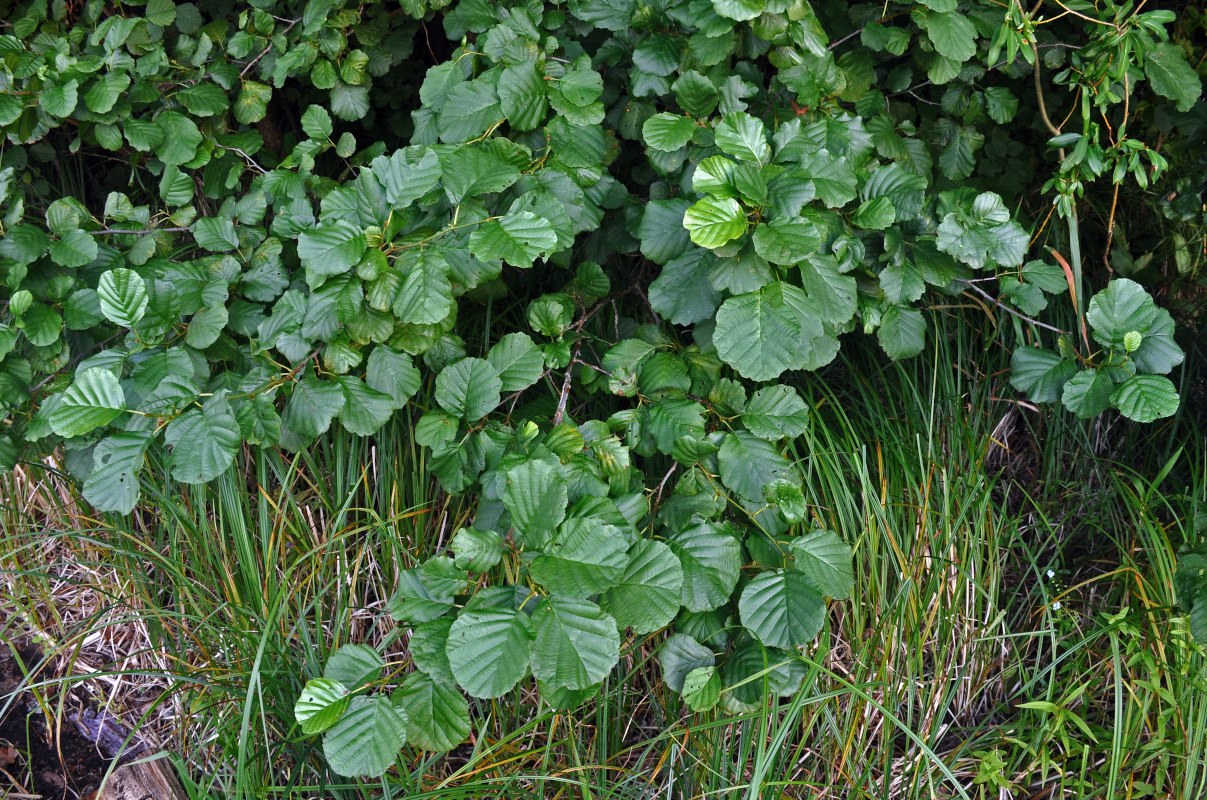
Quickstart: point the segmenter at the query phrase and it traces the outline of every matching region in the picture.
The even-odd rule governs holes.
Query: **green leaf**
[[[178,417],[167,425],[165,440],[172,449],[172,477],[186,484],[206,483],[224,473],[231,465],[242,441],[239,425],[223,390],[209,398],[200,410],[193,409]]]
[[[690,245],[689,233],[684,226],[685,212],[690,204],[687,200],[678,199],[674,200],[653,200],[647,203],[643,212],[637,235],[641,242],[641,251],[643,255],[658,264],[665,264],[670,260],[684,254]]]
[[[684,575],[679,560],[667,545],[661,542],[643,539],[635,543],[629,553],[629,562],[623,573],[601,598],[601,607],[613,616],[619,629],[631,627],[636,635],[651,633],[670,624],[680,608]]]
[[[452,559],[445,557],[433,557],[424,562],[420,567],[406,570],[401,573],[399,589],[387,604],[388,611],[395,620],[407,622],[413,624],[431,621],[441,616],[453,607],[455,596],[464,590],[468,576],[464,570],[457,569]]]
[[[49,255],[55,263],[65,267],[79,267],[87,265],[96,259],[98,252],[98,246],[92,235],[81,229],[76,229],[65,233],[49,243]]]
[[[836,534],[830,531],[817,529],[791,541],[794,560],[794,568],[804,574],[812,585],[824,594],[838,600],[848,599],[854,586],[853,554],[850,547]]]
[[[803,572],[795,570],[778,570],[760,574],[747,584],[739,599],[739,612],[742,624],[767,647],[789,648],[807,645],[816,637],[824,622],[826,608],[822,595]]]
[[[345,399],[341,386],[333,381],[323,381],[311,374],[295,384],[285,407],[282,419],[282,444],[292,449],[300,449],[328,430],[332,420],[342,409]]]
[[[648,293],[650,303],[654,310],[675,325],[690,325],[712,318],[721,299],[720,293],[714,289],[709,279],[709,266],[717,260],[708,250],[693,248],[685,253],[668,261],[657,278],[650,285]]]
[[[572,598],[585,598],[599,593],[615,585],[628,564],[627,543],[612,527],[604,524],[597,518],[571,518],[566,520],[530,565],[531,576],[549,593]]]
[[[386,202],[394,209],[405,208],[431,191],[440,181],[442,174],[440,159],[435,151],[423,146],[413,146],[395,151],[391,156],[379,156],[371,161],[371,168],[374,176],[384,189]]]
[[[449,632],[454,621],[451,616],[441,616],[429,622],[414,625],[408,644],[408,650],[414,664],[417,668],[437,682],[452,686],[457,685],[449,664],[447,651],[447,643]]]
[[[390,395],[369,387],[360,378],[344,375],[337,379],[343,391],[345,402],[339,416],[341,423],[349,432],[361,436],[369,436],[375,433],[388,421],[396,407],[394,398]]]
[[[715,143],[722,151],[742,161],[763,165],[770,163],[771,157],[771,150],[766,138],[766,133],[762,121],[744,112],[735,112],[725,116],[715,131]]]
[[[629,28],[631,19],[637,7],[637,0],[570,0],[569,5],[570,13],[577,19],[592,26],[608,30],[619,31]]]
[[[773,441],[786,437],[792,440],[802,435],[808,427],[809,409],[794,388],[780,385],[768,387],[755,392],[746,405],[742,415],[742,422],[751,433],[760,438]]]
[[[1127,279],[1115,279],[1103,290],[1094,295],[1088,305],[1086,320],[1091,326],[1095,340],[1119,354],[1126,352],[1125,339],[1129,333],[1136,332],[1142,336],[1141,344],[1131,355],[1138,369],[1159,373],[1167,373],[1184,360],[1184,354],[1173,338],[1174,324],[1168,312],[1157,307],[1153,299],[1139,284]]]
[[[422,378],[410,355],[392,349],[384,345],[377,345],[368,357],[365,370],[365,382],[371,389],[390,395],[395,409],[402,408],[421,386]]]
[[[97,114],[106,114],[111,111],[117,100],[130,86],[131,80],[128,74],[121,69],[109,72],[94,83],[85,94],[84,99],[86,107],[91,111]]]
[[[465,358],[447,367],[436,377],[434,397],[437,403],[451,414],[471,422],[480,419],[494,409],[500,403],[501,379],[491,364],[484,359],[474,358]]]
[[[77,373],[74,381],[62,395],[62,400],[50,417],[51,428],[57,435],[69,438],[82,435],[111,422],[126,409],[125,396],[117,379],[111,371],[101,368],[90,368]]]
[[[1093,418],[1111,407],[1111,396],[1116,386],[1105,370],[1091,370],[1080,371],[1065,384],[1062,391],[1062,401],[1065,407],[1082,419]]]
[[[340,646],[328,660],[323,673],[323,679],[337,682],[346,687],[355,689],[380,680],[384,666],[384,661],[374,648],[361,644]]]
[[[335,724],[348,708],[350,701],[346,687],[336,681],[319,678],[308,680],[294,707],[295,719],[301,724],[303,733],[312,735],[323,732]]]
[[[1062,359],[1060,355],[1054,352],[1033,347],[1017,347],[1014,352],[1012,359],[1010,383],[1016,389],[1027,394],[1029,400],[1038,403],[1055,403],[1061,399],[1064,385],[1079,371],[1075,362]]]
[[[423,672],[413,672],[406,677],[400,690],[393,695],[392,702],[404,710],[407,722],[407,740],[414,746],[433,752],[445,752],[454,748],[468,737],[471,727],[468,711],[468,704],[462,694],[454,687],[437,682]]]
[[[1019,101],[1007,87],[989,87],[984,90],[984,95],[987,115],[1001,126],[1009,123],[1016,115],[1019,105]]]
[[[686,634],[674,633],[668,637],[659,651],[658,657],[663,671],[663,677],[668,687],[677,692],[683,691],[687,676],[694,670],[710,667],[714,664],[716,656],[713,651]]]
[[[768,223],[759,223],[755,229],[752,238],[755,250],[762,257],[773,264],[786,265],[794,265],[817,253],[822,241],[815,226],[801,219],[778,219]]]
[[[946,12],[931,12],[920,14],[922,27],[926,29],[927,33],[937,52],[946,58],[959,63],[969,60],[976,54],[976,30],[971,21],[961,13],[955,10]]]
[[[544,79],[532,61],[509,66],[504,69],[499,79],[498,90],[499,108],[515,131],[528,131],[539,127],[546,117],[548,106]]]
[[[154,120],[163,134],[162,142],[156,149],[156,154],[166,165],[180,165],[190,161],[196,156],[198,148],[204,138],[197,126],[191,119],[176,111],[165,111]]]
[[[704,437],[704,416],[706,412],[703,406],[687,398],[668,398],[650,405],[648,413],[648,432],[652,437],[658,450],[670,455],[677,440],[685,436],[698,439]]]
[[[878,331],[878,339],[886,354],[895,359],[909,358],[917,355],[924,349],[927,323],[919,309],[898,305],[890,305],[883,313]]]
[[[397,709],[384,697],[353,697],[346,712],[335,725],[326,732],[323,741],[323,751],[331,770],[344,777],[379,777],[389,770],[406,740],[407,721],[403,712]]]
[[[239,240],[232,220],[224,218],[202,218],[193,224],[192,231],[198,246],[213,252],[227,252],[238,248]]]
[[[706,118],[716,109],[720,96],[716,86],[705,76],[694,70],[686,70],[673,82],[672,87],[678,104],[683,111],[693,117],[700,119]]]
[[[1180,402],[1180,398],[1172,382],[1163,376],[1155,375],[1135,375],[1119,385],[1110,396],[1110,403],[1126,417],[1134,421],[1144,423],[1171,416],[1177,411]]]
[[[451,547],[455,557],[455,564],[460,568],[472,571],[483,572],[490,570],[501,561],[503,553],[502,542],[498,533],[488,530],[480,530],[472,528],[460,528],[452,539]]]
[[[504,118],[494,84],[482,77],[474,80],[458,83],[448,93],[447,98],[437,118],[440,141],[446,143],[458,143],[481,136],[489,126]]]
[[[435,324],[443,322],[452,310],[454,301],[451,282],[449,278],[449,263],[438,250],[428,248],[419,253],[409,264],[405,275],[391,306],[394,315],[399,321],[409,324]]]
[[[596,605],[586,600],[548,597],[538,607],[533,616],[532,625],[535,635],[532,653],[532,670],[535,677],[551,686],[572,689],[585,689],[603,680],[618,662],[620,637],[614,620]]]
[[[702,712],[712,709],[720,699],[721,685],[720,675],[714,666],[694,668],[684,679],[682,691],[683,700],[694,712]]]
[[[1029,238],[1025,230],[1017,223],[1012,221],[1000,197],[996,193],[986,192],[977,196],[971,209],[963,209],[947,214],[939,225],[937,243],[939,250],[947,252],[978,270],[995,264],[1010,267],[1021,265],[1029,245]]]
[[[696,123],[692,118],[667,112],[663,112],[647,118],[642,127],[642,136],[647,146],[655,150],[666,152],[673,152],[686,145],[692,138],[697,128]]]
[[[537,382],[544,373],[544,365],[543,354],[528,335],[522,332],[514,332],[503,336],[487,353],[486,359],[499,375],[502,392],[515,392],[526,388]]]
[[[333,123],[327,110],[321,106],[311,104],[302,115],[300,121],[303,132],[312,139],[321,140],[329,139],[333,133]]]
[[[746,227],[745,214],[737,201],[731,198],[721,199],[707,197],[698,201],[686,210],[683,220],[683,225],[689,233],[691,240],[702,247],[717,248],[745,233]]]
[[[459,685],[471,696],[484,699],[500,697],[510,691],[527,673],[530,660],[532,635],[527,614],[511,608],[465,609],[453,624],[448,636],[447,653],[451,669]]]
[[[41,106],[48,114],[58,117],[67,117],[73,113],[78,103],[78,81],[73,79],[61,84],[48,84],[42,91],[38,99]]]
[[[852,225],[869,230],[884,230],[896,221],[896,211],[891,200],[886,197],[876,197],[863,202],[854,213],[851,218]]]
[[[763,498],[763,487],[792,473],[791,463],[768,442],[755,436],[751,432],[739,430],[726,435],[717,455],[721,477],[726,486],[751,503],[759,503]]]
[[[113,323],[126,328],[133,328],[144,315],[149,303],[144,281],[141,276],[129,269],[119,268],[105,271],[98,283],[97,292],[102,314]]]
[[[469,244],[472,254],[485,261],[500,258],[515,267],[530,268],[535,258],[546,255],[557,248],[557,235],[551,223],[546,219],[540,218],[528,211],[510,212],[501,218],[487,221],[471,234]]]
[[[715,608],[728,601],[737,582],[742,564],[740,546],[736,538],[724,529],[714,524],[702,523],[673,534],[667,543],[680,562],[683,575],[681,603],[690,611],[703,611]]]
[[[728,19],[739,21],[746,21],[754,19],[764,13],[765,3],[755,0],[712,0],[713,7],[717,14]]]
[[[45,252],[51,241],[43,231],[33,225],[21,224],[13,226],[6,231],[6,235],[0,242],[0,256],[25,264],[33,262]]]
[[[298,256],[305,268],[319,275],[333,275],[349,271],[361,260],[367,248],[366,238],[360,228],[342,219],[338,219],[311,230],[303,231],[298,238]]]
[[[151,440],[150,432],[128,433],[123,432],[107,436],[99,442],[93,452],[93,469],[84,482],[83,491],[84,498],[99,511],[111,511],[128,515],[137,503],[140,489],[136,474],[142,465],[145,451]]]
[[[745,377],[752,380],[772,380],[788,370],[803,367],[804,359],[811,353],[801,346],[810,338],[823,334],[820,324],[815,318],[806,322],[784,298],[795,293],[797,301],[805,301],[799,289],[781,284],[770,284],[759,292],[734,296],[726,300],[717,312],[713,342],[721,358]]]
[[[503,503],[511,515],[512,523],[519,531],[529,546],[537,547],[564,521],[568,499],[568,489],[566,481],[559,469],[546,461],[529,460],[511,469],[507,474],[507,482],[503,497]]]
[[[1145,55],[1144,62],[1145,73],[1152,87],[1157,93],[1174,101],[1179,112],[1189,112],[1202,94],[1202,82],[1196,71],[1188,62],[1182,47],[1170,42],[1162,42],[1157,44]]]
[[[198,117],[206,117],[222,114],[229,108],[229,97],[224,89],[213,83],[199,83],[182,90],[176,96],[185,106],[191,115]],[[159,139],[153,146],[157,145],[162,139],[161,133]],[[131,130],[127,127],[127,138]],[[159,133],[157,125],[154,130]],[[151,149],[141,147],[137,149]]]

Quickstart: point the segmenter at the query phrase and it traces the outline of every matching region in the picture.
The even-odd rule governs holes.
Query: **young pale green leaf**
[[[715,707],[720,698],[721,686],[721,677],[714,666],[696,667],[685,676],[682,689],[682,695],[685,703],[695,712],[702,712],[707,711]]]
[[[822,595],[803,572],[792,570],[777,570],[764,573],[753,579],[743,591],[739,603],[739,611],[743,625],[769,647],[789,648],[807,645],[816,637],[824,621],[825,605]]]
[[[603,680],[619,660],[620,639],[615,620],[590,601],[552,596],[541,602],[533,616],[532,625],[535,635],[532,653],[532,670],[535,677],[551,686],[572,689],[585,689]]]
[[[807,428],[809,416],[809,409],[794,388],[780,385],[768,387],[755,392],[746,405],[742,414],[742,422],[751,433],[760,438],[774,441],[785,437],[793,439],[802,435]]]
[[[1064,406],[1079,418],[1086,419],[1094,417],[1111,408],[1111,396],[1116,386],[1105,370],[1090,369],[1079,372],[1063,385],[1062,400]]]
[[[566,520],[530,565],[531,575],[548,593],[570,598],[585,598],[599,593],[615,585],[628,565],[627,541],[610,526],[603,523],[596,517],[574,517]]]
[[[458,684],[471,696],[486,699],[500,697],[512,689],[527,673],[531,657],[532,635],[527,614],[514,608],[497,608],[465,609],[450,628],[446,650],[450,666]]]
[[[436,378],[434,397],[437,403],[452,415],[471,422],[482,418],[499,404],[502,381],[495,369],[487,360],[476,358],[464,358],[445,368]]]
[[[1012,359],[1010,383],[1017,390],[1026,393],[1031,402],[1054,403],[1061,399],[1064,385],[1078,372],[1076,362],[1064,359],[1055,352],[1033,347],[1020,347],[1015,349]]]
[[[342,776],[375,778],[384,774],[394,762],[406,740],[407,722],[404,712],[397,708],[385,697],[353,697],[346,711],[336,724],[325,733],[323,740],[323,752],[332,770]]]
[[[651,633],[669,624],[680,609],[684,574],[679,560],[667,545],[658,541],[643,539],[635,543],[629,552],[629,563],[613,587],[607,590],[600,601],[602,609],[611,614],[620,629],[631,627],[634,633],[640,635]]]
[[[140,490],[137,473],[142,466],[145,452],[151,440],[150,432],[124,432],[107,436],[98,443],[93,453],[93,469],[84,482],[83,491],[84,498],[97,510],[129,514],[137,503]]]
[[[744,235],[746,228],[746,220],[744,212],[736,200],[731,198],[722,199],[706,197],[687,208],[683,218],[683,226],[688,232],[691,240],[702,247],[717,248],[734,239]]]
[[[132,270],[121,268],[107,270],[98,281],[97,292],[102,314],[113,323],[126,328],[133,328],[142,318],[146,312],[149,300],[143,278]]]
[[[71,385],[62,395],[62,400],[50,416],[50,426],[57,435],[70,438],[82,435],[111,422],[126,409],[125,395],[117,379],[111,371],[101,368],[90,368],[79,372]]]
[[[301,724],[303,732],[311,735],[323,732],[335,724],[348,708],[350,701],[346,687],[336,681],[319,678],[307,681],[294,707],[295,719]]]
[[[211,481],[226,471],[231,465],[242,441],[239,425],[223,390],[212,395],[201,408],[188,411],[169,423],[166,430],[165,441],[172,450],[171,464],[173,477],[183,483],[198,484]]]
[[[692,139],[697,127],[695,122],[692,118],[667,112],[662,112],[647,119],[643,125],[642,136],[646,144],[655,150],[666,152],[673,152],[684,146]]]
[[[454,687],[436,681],[422,672],[413,672],[406,677],[401,688],[392,696],[392,702],[404,711],[407,723],[407,741],[419,748],[434,752],[445,752],[452,749],[466,739],[471,729],[467,703],[461,692]]]
[[[565,518],[568,495],[567,483],[560,470],[547,461],[529,460],[511,469],[507,475],[507,482],[503,497],[503,503],[511,515],[512,523],[530,547],[539,547]]]
[[[722,527],[709,523],[702,523],[673,534],[666,542],[679,560],[683,574],[681,604],[690,611],[703,611],[715,608],[729,600],[738,579],[741,566],[741,548],[736,538]]]
[[[791,541],[795,569],[803,573],[813,586],[827,596],[840,600],[848,598],[854,586],[853,555],[850,547],[836,534],[830,531],[817,529]]]
[[[1159,375],[1136,375],[1118,385],[1110,397],[1110,403],[1126,417],[1134,421],[1144,423],[1171,416],[1177,411],[1180,399],[1175,387],[1169,379]]]

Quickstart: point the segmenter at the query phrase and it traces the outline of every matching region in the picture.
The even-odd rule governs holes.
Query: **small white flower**
[[[1060,602],[1061,601],[1054,601],[1051,606],[1052,610],[1060,610],[1062,606]]]
[[[1052,579],[1055,577],[1055,573],[1053,569],[1048,569],[1046,573],[1048,579]]]

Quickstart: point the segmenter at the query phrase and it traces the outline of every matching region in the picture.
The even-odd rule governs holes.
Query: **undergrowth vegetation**
[[[159,0],[119,7],[91,3],[0,2],[0,465],[4,482],[4,636],[34,639],[45,657],[24,681],[49,723],[77,682],[136,729],[164,740],[196,797],[467,796],[1201,797],[1205,781],[1201,640],[1207,640],[1207,464],[1203,444],[1204,140],[1204,15],[1176,4],[943,1],[873,5],[777,0],[365,3],[259,0],[240,8]]]

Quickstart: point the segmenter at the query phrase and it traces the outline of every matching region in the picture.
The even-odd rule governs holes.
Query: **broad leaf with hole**
[[[84,482],[83,491],[84,498],[98,510],[129,514],[137,503],[140,490],[137,474],[142,466],[146,450],[151,440],[150,432],[144,433],[118,433],[107,437],[99,442],[93,452],[93,469]]]

